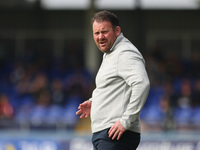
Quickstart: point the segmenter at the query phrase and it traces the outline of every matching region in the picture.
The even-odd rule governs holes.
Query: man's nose
[[[100,33],[99,38],[102,39],[105,37],[103,33]]]

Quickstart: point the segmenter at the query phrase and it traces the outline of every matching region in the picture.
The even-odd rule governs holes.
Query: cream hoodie
[[[92,132],[94,133],[110,127],[119,119],[123,127],[128,130],[136,132],[140,132],[140,112],[147,98],[150,86],[149,80],[145,68],[145,62],[141,54],[133,44],[121,34],[117,38],[114,44],[109,53],[105,53],[103,56],[103,60],[99,70],[96,77],[96,87],[90,99],[88,99],[92,101],[91,114],[91,120]]]

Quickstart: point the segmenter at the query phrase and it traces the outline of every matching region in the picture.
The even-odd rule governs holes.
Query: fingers
[[[124,132],[126,131],[120,123],[120,121],[117,121],[110,129],[108,133],[110,139],[111,137],[112,139],[113,140],[117,138],[117,140],[119,140]]]
[[[115,131],[113,134],[112,139],[113,141],[118,135],[119,131]]]
[[[83,104],[80,104],[78,108],[79,109],[81,109],[83,106]]]
[[[80,115],[80,118],[85,118],[89,117],[90,113],[91,105],[91,101],[86,101],[82,103],[78,106],[78,110],[79,109],[76,113],[76,115]]]
[[[87,118],[89,116],[87,114],[83,113],[80,115],[80,118]]]
[[[113,140],[117,138],[117,140],[119,140],[123,132],[122,132],[118,130],[112,130],[110,131],[109,129],[109,133],[107,134],[109,134],[109,138],[113,138],[111,139]]]
[[[76,115],[80,115],[82,112],[83,111],[79,110],[76,112]]]
[[[117,139],[118,141],[120,139],[123,133],[121,132],[119,132]]]
[[[110,139],[111,137],[113,141],[117,136],[118,138],[118,134],[121,132],[113,127],[111,127],[108,133]]]
[[[83,108],[82,110],[83,107],[81,103],[78,108],[79,109],[76,113],[76,115],[79,115],[83,113]]]
[[[80,118],[85,118],[83,117],[87,118],[88,117],[85,113],[84,114],[82,110],[80,110],[76,112],[76,115],[80,115]]]
[[[80,116],[80,118],[84,118],[85,116],[85,114],[83,112]]]
[[[80,104],[78,108],[81,109],[79,108],[87,107],[88,103],[88,101],[84,101],[84,102]]]
[[[84,113],[82,109],[80,111],[79,109],[76,113],[76,115],[80,115],[80,118],[84,118],[85,117],[86,118],[90,115],[88,115],[85,113]]]

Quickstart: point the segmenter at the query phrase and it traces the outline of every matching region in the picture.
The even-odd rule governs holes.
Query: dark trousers
[[[92,137],[93,149],[94,150],[136,150],[140,142],[140,133],[138,133],[130,131],[125,131],[119,140],[112,140],[112,139],[108,137],[108,132],[110,128],[99,132],[94,133]]]

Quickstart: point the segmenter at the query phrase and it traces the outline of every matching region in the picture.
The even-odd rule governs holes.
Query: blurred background
[[[105,9],[114,12],[119,18],[123,34],[140,50],[146,61],[146,67],[151,83],[151,87],[148,99],[141,113],[142,129],[142,141],[138,150],[200,150],[200,29],[200,0],[194,0],[108,0],[14,0],[1,0],[0,3],[0,150],[92,150],[90,124],[90,119],[80,119],[75,113],[79,104],[89,98],[95,86],[94,79],[102,58],[102,54],[96,47],[92,38],[92,31],[90,20],[96,11]]]

